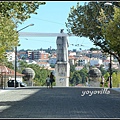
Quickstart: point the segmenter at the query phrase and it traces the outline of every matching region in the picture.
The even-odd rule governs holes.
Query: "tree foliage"
[[[89,76],[87,75],[88,71],[86,67],[85,67],[82,69],[78,71],[75,70],[75,66],[73,65],[71,65],[70,68],[70,79],[69,77],[70,85],[73,86],[74,86],[78,84],[84,84],[86,80],[86,78]]]
[[[78,84],[82,83],[82,79],[78,71],[74,71],[73,74],[70,75],[72,75],[70,80],[70,84],[73,86],[77,85]]]
[[[108,38],[106,39],[103,33],[102,28],[106,22],[110,23],[113,27],[115,29],[114,32],[117,31],[117,32],[116,34],[115,32],[113,37],[116,35],[119,36],[119,27],[116,30],[115,25],[119,26],[119,22],[120,21],[119,19],[120,17],[118,9],[115,10],[114,7],[110,6],[107,6],[103,5],[107,2],[101,2],[95,1],[97,2],[89,2],[84,4],[86,5],[79,5],[79,3],[77,3],[76,7],[71,7],[70,12],[68,18],[67,17],[68,22],[66,22],[66,26],[67,28],[68,34],[73,34],[79,37],[86,37],[90,39],[94,44],[94,45],[99,46],[102,51],[106,53],[108,53],[114,55],[118,60],[120,64],[120,60],[119,61],[118,57],[120,58],[120,53],[119,55],[120,47],[116,47],[116,50],[111,47],[111,43],[109,42],[109,38]],[[119,6],[120,6],[120,2],[112,2],[114,5]],[[111,20],[114,19],[114,24],[111,23]],[[103,24],[103,22],[101,22],[101,18],[103,21],[103,19],[105,20]],[[111,37],[113,35],[111,34],[109,34],[109,37]],[[114,40],[111,38],[113,42],[112,45],[114,42]],[[114,38],[115,40],[116,38],[116,37]],[[105,16],[102,16],[103,15]],[[105,18],[107,19],[104,19]]]
[[[101,49],[97,48],[90,48],[90,51],[99,51]]]
[[[27,2],[21,2],[1,1],[0,4],[0,62],[1,62],[5,59],[6,55],[6,50],[13,50],[15,46],[18,46],[19,45],[18,34],[16,30],[16,29],[18,26],[18,24],[22,24],[22,22],[23,22],[31,17],[31,14],[37,14],[36,10],[38,9],[40,5],[44,5],[46,3],[44,2],[33,2],[35,1]]]
[[[119,87],[120,83],[120,72],[116,73],[114,72],[112,75],[112,87]]]
[[[5,2],[1,1],[0,4],[0,9],[1,7],[0,12],[1,14],[2,12],[2,16],[7,17],[9,19],[15,20],[13,21],[17,23],[21,23],[23,22],[27,19],[31,17],[31,14],[37,14],[36,10],[40,8],[39,7],[40,5],[44,5],[46,3],[44,2],[43,2],[27,1],[29,2],[25,1],[27,2],[18,2],[4,1]]]
[[[84,68],[80,70],[79,73],[82,78],[82,83],[85,83],[86,81],[87,76],[88,78],[88,73],[87,75],[88,72],[86,68]]]
[[[4,58],[5,60],[6,54],[6,50],[12,50],[12,49],[16,44],[17,46],[18,34],[16,32],[15,27],[16,29],[16,26],[12,20],[5,17],[2,17],[1,13],[0,15],[0,61],[1,63]]]
[[[99,69],[100,69],[102,76],[107,73],[107,69],[106,71],[104,67],[103,69],[104,65],[101,65]]]
[[[103,24],[102,29],[102,33],[104,36],[108,44],[111,51],[114,51],[116,57],[119,61],[120,63],[120,8],[114,7],[114,12],[113,19],[112,19],[108,22],[106,23],[104,22],[106,18],[107,19],[103,12],[103,10],[101,10],[101,16],[102,20],[100,22]]]

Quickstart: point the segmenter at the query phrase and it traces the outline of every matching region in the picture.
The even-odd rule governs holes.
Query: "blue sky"
[[[70,8],[77,5],[77,2],[80,2],[81,5],[84,5],[84,1],[65,1],[55,1],[55,2],[50,1],[46,1],[46,4],[39,7],[36,12],[39,13],[36,15],[32,14],[30,19],[29,19],[22,24],[20,24],[17,30],[21,29],[30,24],[34,24],[34,26],[29,26],[31,27],[26,28],[19,32],[26,32],[49,33],[59,33],[60,31],[60,29],[64,29],[64,33],[68,33],[67,32],[65,24],[66,21],[67,23],[67,19],[70,12]],[[34,50],[42,48],[45,49],[49,48],[50,46],[54,49],[56,49],[57,48],[56,43],[56,38],[58,37],[29,37],[25,36],[27,37],[19,37],[20,42],[21,46],[18,47],[18,50],[23,49],[28,50],[26,49],[30,49]],[[75,49],[79,50],[80,48],[83,49],[88,49],[92,47],[95,47],[91,41],[87,38],[81,37],[68,37],[69,44],[69,48],[67,49],[71,50]],[[75,46],[76,44],[83,45],[85,46]]]

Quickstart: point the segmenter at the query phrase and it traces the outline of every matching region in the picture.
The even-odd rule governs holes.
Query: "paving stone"
[[[22,88],[10,89],[5,92],[0,92],[0,118],[120,118],[120,92],[118,92],[112,89],[97,88],[83,87],[55,87],[52,89],[48,89],[45,87],[25,87],[27,88]]]

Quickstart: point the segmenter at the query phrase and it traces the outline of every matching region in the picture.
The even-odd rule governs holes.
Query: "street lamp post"
[[[15,46],[15,82],[14,86],[16,89],[16,78],[17,66],[17,46]],[[30,26],[33,26],[35,24],[29,24],[29,25],[17,31],[18,34],[19,32],[20,31]]]
[[[109,66],[110,74],[110,88],[112,88],[112,77],[111,79],[112,75],[112,64],[111,53],[110,56],[110,62]]]
[[[112,77],[111,79],[112,75],[112,60],[111,62],[112,58],[111,60],[111,55],[110,53],[110,57],[109,70],[109,74],[110,74],[109,78],[110,86],[108,87],[112,88]],[[106,2],[108,3],[103,4],[106,6],[112,6],[112,3]]]

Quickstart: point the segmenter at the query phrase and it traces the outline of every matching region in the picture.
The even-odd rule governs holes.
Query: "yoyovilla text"
[[[84,91],[83,90],[81,96],[87,95],[91,96],[95,94],[110,94],[110,90],[109,92],[108,88],[103,88],[105,89],[91,91],[90,90]]]

